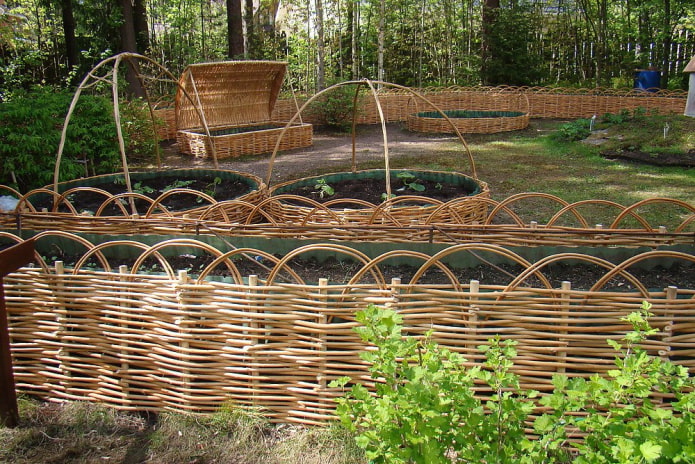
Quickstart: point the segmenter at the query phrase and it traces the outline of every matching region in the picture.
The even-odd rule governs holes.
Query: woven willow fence
[[[531,118],[577,118],[610,113],[618,113],[622,110],[630,111],[639,108],[664,114],[682,114],[685,108],[687,92],[681,91],[660,90],[654,93],[635,89],[623,90],[598,88],[590,89],[550,88],[545,87],[463,87],[429,88],[417,90],[443,110],[453,110],[470,108],[485,109],[486,99],[491,93],[500,94],[509,94],[510,98],[520,95],[527,96],[529,105],[528,113]],[[380,90],[380,103],[387,122],[395,122],[406,121],[409,115],[415,112],[411,98],[406,92],[395,90]],[[363,97],[360,103],[359,122],[363,124],[375,124],[379,122],[379,116],[371,99]],[[277,120],[289,120],[296,110],[296,101],[287,99],[279,99],[274,110],[273,118]],[[320,118],[309,110],[305,115],[305,120],[314,123],[321,123]]]
[[[261,408],[271,420],[316,424],[331,420],[337,391],[327,386],[332,379],[347,375],[368,385],[372,382],[359,353],[367,349],[354,332],[354,313],[372,303],[394,308],[404,316],[406,333],[420,335],[432,329],[435,341],[465,355],[471,366],[485,357],[477,347],[495,335],[519,341],[515,368],[525,387],[548,391],[553,373],[584,376],[609,369],[615,353],[605,340],[621,338],[629,328],[619,318],[637,309],[645,299],[653,303],[651,323],[661,331],[644,345],[652,353],[695,370],[695,289],[682,288],[649,289],[629,273],[631,266],[653,259],[668,258],[695,265],[693,255],[671,252],[647,252],[616,265],[588,256],[573,254],[554,255],[532,264],[502,248],[489,245],[458,245],[432,256],[401,250],[370,259],[357,251],[338,245],[310,245],[278,259],[259,250],[243,249],[223,253],[198,241],[179,239],[148,247],[136,242],[116,242],[89,247],[72,269],[57,263],[50,267],[38,257],[36,266],[23,268],[5,279],[13,361],[18,390],[47,399],[98,401],[121,409],[211,412],[226,402]],[[479,281],[459,282],[446,260],[470,252],[498,253],[518,264],[523,271],[506,285],[488,285]],[[294,270],[294,259],[317,250],[353,258],[360,266],[340,284],[323,279],[307,282]],[[567,260],[591,263],[605,270],[591,287],[575,290],[569,281],[554,289],[544,274],[549,265]],[[197,277],[173,270],[165,257],[178,247],[197,248],[216,257]],[[421,262],[416,271],[404,280],[386,278],[382,267],[394,257],[407,257]],[[128,246],[142,250],[131,266],[112,269],[103,253],[111,246]],[[264,258],[260,276],[243,277],[236,265],[247,256]],[[165,274],[147,274],[142,265],[154,258],[165,270]],[[105,271],[86,266],[90,258],[98,258]],[[229,277],[213,279],[208,275],[220,267]],[[440,283],[429,282],[433,272],[444,277]],[[627,283],[618,288],[608,282],[618,278]],[[49,239],[55,233],[46,233],[37,240]]]
[[[502,201],[478,197],[464,197],[445,202],[425,198],[420,203],[429,206],[432,211],[420,221],[403,221],[389,211],[388,204],[372,205],[372,212],[359,222],[349,222],[345,216],[337,215],[326,206],[306,198],[294,197],[299,204],[312,206],[299,209],[305,215],[293,219],[292,224],[276,216],[277,202],[290,200],[289,195],[277,198],[255,195],[253,201],[233,200],[218,202],[205,193],[199,193],[203,201],[193,212],[183,213],[168,212],[164,201],[174,195],[194,196],[189,189],[175,189],[147,202],[148,208],[135,214],[123,207],[119,216],[102,216],[101,211],[128,198],[129,194],[112,195],[105,191],[103,205],[91,214],[80,214],[80,209],[66,196],[60,196],[46,189],[35,190],[24,195],[8,187],[0,186],[0,195],[11,195],[20,199],[16,211],[0,212],[0,228],[17,232],[55,230],[78,233],[113,235],[129,234],[247,236],[319,240],[442,243],[483,242],[508,246],[637,246],[692,245],[695,241],[695,206],[675,199],[657,198],[645,200],[626,206],[605,200],[591,200],[569,203],[556,196],[540,193],[516,194]],[[32,204],[32,199],[41,193],[59,196],[65,212],[39,211]],[[477,209],[487,208],[486,220],[478,224],[465,223],[456,212],[462,204],[475,204]],[[654,223],[649,213],[655,209],[672,211],[672,223]],[[529,203],[533,204],[536,211],[548,211],[546,218],[522,216],[515,211]],[[353,208],[363,208],[365,204],[355,203]],[[343,201],[341,206],[348,209],[351,205]],[[140,200],[142,195],[132,194]]]

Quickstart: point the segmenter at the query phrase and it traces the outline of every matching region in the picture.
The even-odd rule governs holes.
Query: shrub
[[[356,89],[353,85],[344,85],[330,89],[319,97],[311,109],[317,117],[329,127],[345,133],[351,130],[352,124],[354,103],[353,101]],[[357,110],[356,118],[359,114],[359,107]]]
[[[616,349],[615,368],[603,376],[595,375],[588,379],[554,376],[554,392],[536,401],[548,410],[533,421],[536,440],[526,437],[524,427],[535,407],[536,392],[520,390],[518,376],[511,372],[515,355],[514,342],[492,339],[487,346],[480,347],[487,356],[482,367],[465,368],[461,356],[437,345],[427,336],[423,340],[402,336],[402,317],[393,311],[371,306],[357,314],[357,321],[365,325],[355,329],[363,340],[376,346],[376,350],[363,353],[375,383],[373,396],[362,384],[354,384],[338,402],[337,412],[342,423],[355,434],[357,444],[366,451],[367,458],[374,463],[448,463],[452,462],[549,463],[575,463],[695,463],[695,384],[685,368],[650,355],[638,345],[656,332],[647,322],[649,304],[645,303],[640,311],[622,318],[634,327],[621,342],[608,341]],[[485,403],[475,396],[473,387],[476,381],[488,386],[489,396]],[[674,397],[670,409],[656,406],[652,400],[655,394]],[[344,377],[331,383],[332,387],[345,387],[352,380]],[[571,447],[570,440],[578,439],[578,430],[585,438]]]
[[[0,184],[10,185],[21,191],[26,191],[52,183],[63,123],[72,99],[72,93],[46,88],[37,88],[0,105],[0,142]],[[109,173],[119,170],[121,163],[111,101],[104,97],[81,95],[68,126],[67,135],[60,167],[60,181],[69,180],[82,176]],[[142,143],[142,129],[145,125],[142,121],[145,113],[126,104],[122,120],[126,145],[137,151],[146,152],[152,149],[152,144]]]
[[[582,140],[589,136],[591,132],[590,127],[591,127],[591,123],[590,119],[581,118],[574,121],[560,125],[557,130],[552,136],[556,140],[564,141],[568,142]]]

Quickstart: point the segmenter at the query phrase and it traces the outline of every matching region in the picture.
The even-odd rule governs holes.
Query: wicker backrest
[[[228,61],[226,62],[200,63],[187,66],[179,80],[180,84],[176,99],[176,118],[177,130],[201,128],[206,125],[211,128],[245,125],[269,121],[284,79],[287,63],[271,61]],[[200,110],[206,122],[202,121],[196,107]]]

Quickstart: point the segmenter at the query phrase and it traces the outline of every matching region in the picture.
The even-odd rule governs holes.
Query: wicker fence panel
[[[37,211],[31,202],[36,190],[23,195],[11,189],[0,185],[0,193],[19,197],[19,207],[13,212],[0,212],[0,228],[20,232],[24,230],[39,231],[61,230],[66,232],[104,234],[140,234],[246,236],[324,240],[447,243],[482,242],[511,246],[644,246],[654,248],[669,245],[692,245],[695,232],[695,206],[675,199],[653,198],[627,206],[604,200],[586,200],[570,204],[552,195],[537,193],[516,194],[499,202],[486,198],[458,198],[434,208],[425,218],[420,214],[416,222],[399,221],[382,206],[365,213],[361,223],[349,224],[319,205],[312,208],[295,208],[299,216],[278,220],[275,201],[260,194],[245,201],[237,200],[218,202],[213,199],[208,205],[175,215],[154,199],[151,209],[133,217],[124,207],[122,216],[86,215],[78,213],[74,206],[71,212]],[[548,205],[548,217],[520,216],[519,206],[526,202],[544,201]],[[465,224],[461,213],[466,206],[478,211],[482,208],[488,211],[485,221],[479,224]],[[656,223],[650,216],[650,210],[673,210],[671,223]],[[120,196],[106,195],[103,205],[115,204]],[[64,204],[69,205],[71,200],[64,198]]]
[[[549,391],[553,373],[584,376],[609,369],[615,353],[605,340],[621,338],[630,327],[619,318],[637,309],[644,300],[652,302],[652,325],[661,331],[644,345],[653,354],[667,358],[695,372],[695,289],[648,289],[632,280],[632,290],[619,291],[606,287],[600,278],[593,289],[551,288],[541,275],[553,258],[528,266],[525,272],[505,286],[480,284],[475,281],[428,284],[422,280],[427,269],[434,267],[446,271],[442,256],[471,247],[460,247],[433,257],[422,256],[424,266],[408,281],[386,280],[378,269],[385,257],[370,260],[345,283],[333,283],[323,278],[309,284],[290,272],[292,255],[276,261],[269,275],[220,281],[206,278],[207,268],[198,279],[183,272],[154,275],[123,267],[114,271],[80,268],[23,268],[4,279],[14,364],[18,390],[52,400],[98,401],[122,409],[153,410],[170,409],[197,412],[214,412],[225,402],[261,407],[272,421],[316,424],[331,420],[337,391],[327,386],[331,380],[346,375],[370,385],[367,366],[358,354],[367,349],[352,330],[356,324],[353,314],[371,303],[391,307],[403,314],[405,331],[416,336],[432,330],[435,341],[464,354],[472,366],[485,357],[477,347],[496,335],[519,341],[515,371],[521,376],[523,386]],[[356,252],[334,245],[317,245],[295,252],[295,256],[317,247],[350,254]],[[623,266],[607,265],[605,278],[624,271]],[[694,264],[693,255],[671,252],[669,256]],[[229,259],[228,266],[234,266],[233,253],[219,256],[217,264]],[[146,248],[140,257],[148,257],[164,246]],[[579,255],[559,256],[555,259],[593,259]],[[659,252],[649,252],[638,259],[658,258]],[[171,241],[167,246],[190,245],[190,241]],[[513,255],[506,251],[488,246],[486,250]],[[535,275],[537,284],[520,282]]]
[[[465,108],[468,103],[484,110],[490,106],[489,94],[494,93],[518,93],[528,97],[529,107],[528,113],[531,118],[579,118],[642,108],[647,111],[655,111],[662,114],[683,114],[687,95],[685,91],[660,90],[656,92],[649,92],[633,89],[626,90],[606,89],[581,89],[538,87],[473,87],[427,88],[418,91],[444,110]],[[406,121],[409,114],[413,113],[413,103],[410,95],[399,90],[382,90],[379,96],[386,122],[397,122]],[[373,98],[363,96],[359,106],[358,122],[362,124],[374,124],[380,122]],[[273,119],[280,121],[289,120],[296,111],[295,100],[279,100],[273,113]],[[321,124],[320,118],[308,111],[304,116],[305,122]],[[300,99],[300,106],[306,99]]]

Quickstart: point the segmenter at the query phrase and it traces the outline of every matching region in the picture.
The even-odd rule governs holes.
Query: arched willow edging
[[[477,347],[496,335],[519,342],[515,367],[523,387],[550,391],[552,374],[564,372],[583,377],[610,369],[615,352],[605,341],[622,337],[630,328],[619,318],[637,309],[643,300],[653,303],[651,324],[661,331],[644,345],[653,354],[662,356],[695,371],[695,289],[680,288],[648,289],[629,274],[629,267],[638,262],[666,257],[695,265],[695,257],[689,254],[651,251],[614,265],[580,254],[562,254],[532,264],[498,246],[470,244],[454,246],[433,257],[409,251],[393,251],[370,260],[355,250],[334,243],[305,246],[279,260],[254,249],[236,250],[224,253],[192,240],[171,240],[149,247],[130,241],[94,245],[65,232],[48,232],[37,235],[36,241],[74,238],[87,250],[74,268],[45,264],[39,255],[36,267],[26,267],[4,278],[17,389],[48,400],[98,401],[120,409],[157,411],[167,409],[204,413],[213,412],[226,402],[261,408],[272,421],[320,424],[333,419],[334,399],[342,393],[327,386],[332,379],[346,375],[373,386],[365,362],[358,356],[366,347],[352,329],[356,326],[353,314],[370,303],[391,307],[403,314],[406,332],[419,336],[431,330],[435,341],[463,354],[473,366],[485,358]],[[506,285],[456,281],[446,260],[471,251],[502,254],[526,269]],[[339,256],[351,256],[360,266],[344,285],[323,279],[308,284],[293,268],[293,260],[319,248]],[[574,290],[569,282],[553,289],[543,277],[545,267],[566,260],[584,260],[606,268],[591,289]],[[196,278],[165,264],[169,256],[193,247],[215,258]],[[387,280],[381,269],[389,260],[404,256],[422,263],[409,281]],[[132,266],[113,269],[107,264],[109,246],[129,246],[140,251]],[[240,257],[260,264],[255,256],[263,256],[266,267],[245,278],[234,269]],[[634,289],[606,288],[606,282],[617,276],[634,285]],[[146,273],[143,265],[153,259],[164,267],[165,274]],[[446,278],[438,284],[422,280],[436,269]],[[107,261],[104,271],[87,264],[94,258]],[[214,268],[224,269],[229,279],[211,278]],[[1,233],[3,240],[20,241],[15,235]]]
[[[277,142],[269,162],[266,183],[269,187],[270,196],[267,201],[272,215],[277,223],[297,223],[299,218],[306,218],[302,223],[376,224],[393,223],[400,225],[423,221],[444,202],[420,195],[406,195],[399,197],[393,194],[386,125],[375,84],[395,88],[412,93],[413,97],[422,100],[431,107],[438,108],[425,98],[409,88],[386,82],[366,80],[340,82],[321,91],[309,99],[286,124]],[[378,176],[384,178],[384,195],[386,199],[379,205],[353,199],[342,199],[338,201],[321,204],[309,198],[295,195],[290,198],[282,193],[289,191],[294,185],[314,182],[318,178],[326,178],[326,175],[287,182],[270,187],[274,163],[284,134],[311,103],[325,93],[344,86],[356,86],[353,102],[352,147],[352,164],[350,173],[338,173],[327,175],[333,177],[352,178],[356,181]],[[366,86],[372,95],[380,117],[382,127],[384,158],[384,170],[358,171],[356,160],[356,106],[361,88]],[[474,159],[465,140],[459,131],[444,113],[438,110],[442,117],[449,122],[462,144],[471,170],[471,177],[459,172],[445,173],[434,171],[408,170],[417,176],[423,176],[428,180],[440,179],[442,183],[453,182],[457,185],[476,184],[468,199],[489,198],[489,189],[486,183],[478,179]],[[483,222],[487,214],[487,205],[483,203],[471,202],[448,209],[456,218],[456,222],[470,224]]]
[[[59,230],[69,232],[116,235],[126,233],[172,235],[212,235],[222,237],[262,237],[274,239],[339,240],[354,242],[369,241],[423,243],[458,243],[481,242],[506,246],[526,246],[648,247],[657,249],[667,246],[692,246],[695,235],[695,206],[679,200],[664,198],[652,198],[627,206],[604,200],[587,200],[569,203],[553,195],[533,192],[513,195],[501,201],[484,198],[472,199],[464,197],[440,205],[422,222],[401,224],[385,210],[385,205],[373,211],[366,224],[341,223],[341,218],[324,205],[306,199],[306,215],[297,217],[294,223],[276,221],[272,213],[273,201],[289,197],[278,196],[274,199],[257,202],[238,200],[203,202],[198,210],[180,213],[168,211],[162,202],[172,195],[201,195],[181,188],[167,193],[167,197],[153,200],[135,193],[131,196],[150,204],[145,214],[132,215],[122,203],[130,194],[106,196],[94,215],[80,214],[66,195],[63,199],[50,189],[36,189],[23,195],[12,188],[0,185],[0,193],[18,198],[17,207],[12,211],[0,212],[0,228],[21,233],[28,231]],[[464,224],[451,208],[457,203],[483,202],[490,212],[484,224]],[[543,201],[550,205],[548,209],[556,211],[549,220],[532,215],[520,216],[516,211],[518,205],[529,201],[535,203]],[[670,208],[678,211],[673,216],[678,222],[655,223],[643,208]],[[68,209],[64,212],[41,211],[34,202],[43,195],[52,195]],[[108,205],[118,205],[121,216],[105,215]],[[321,224],[320,217],[330,219]]]
[[[173,221],[184,216],[188,218],[199,218],[204,215],[209,220],[224,220],[228,222],[245,222],[248,218],[249,211],[267,195],[265,184],[259,177],[246,173],[236,171],[219,169],[169,169],[132,172],[128,175],[135,184],[136,192],[113,194],[103,189],[112,189],[122,181],[123,176],[119,174],[110,174],[90,177],[61,183],[57,185],[57,192],[52,192],[53,207],[46,214],[68,212],[76,216],[84,216],[85,212],[79,207],[82,195],[93,198],[96,196],[102,200],[98,207],[87,213],[97,217],[105,218],[122,217],[151,218],[164,217]],[[240,184],[240,196],[224,201],[214,199],[224,182],[235,182]],[[148,182],[156,180],[160,182],[165,178],[170,184],[159,190],[147,192]],[[187,181],[203,181],[208,183],[208,187],[203,191],[185,187]],[[37,190],[35,198],[31,191],[26,197],[39,199],[46,196],[45,192]],[[173,207],[177,202],[181,202],[188,207]],[[217,204],[213,214],[209,209]],[[127,204],[131,207],[130,211],[126,209]],[[127,233],[122,229],[119,233]]]

